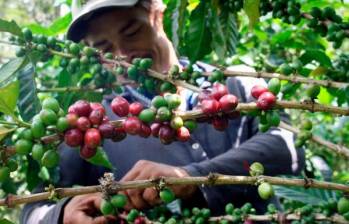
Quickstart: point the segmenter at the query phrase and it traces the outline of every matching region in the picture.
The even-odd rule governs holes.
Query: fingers
[[[157,190],[154,188],[148,188],[146,189],[145,189],[142,196],[145,201],[150,205],[153,206],[157,205],[161,203],[161,199],[159,198],[159,194]]]

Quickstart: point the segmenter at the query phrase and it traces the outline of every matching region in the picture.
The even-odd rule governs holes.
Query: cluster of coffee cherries
[[[265,200],[269,199],[274,195],[274,191],[272,185],[265,181],[262,181],[257,184],[259,184],[257,189],[260,197]],[[263,175],[264,173],[264,167],[261,163],[257,162],[255,162],[251,164],[249,168],[249,172],[251,176],[256,176]]]
[[[60,107],[58,101],[53,98],[45,98],[42,103],[42,109],[39,114],[33,117],[31,125],[27,128],[19,128],[13,136],[12,134],[12,139],[15,143],[15,147],[17,155],[31,155],[33,159],[39,162],[43,166],[48,168],[52,168],[57,166],[59,162],[59,155],[56,149],[56,147],[59,142],[54,142],[51,144],[44,144],[41,138],[57,133],[63,133],[68,129],[69,125],[64,112]]]
[[[127,202],[127,198],[125,195],[121,194],[116,194],[118,195],[109,196],[105,198],[101,201],[100,209],[102,214],[106,216],[109,215],[115,215],[120,213],[125,214],[124,219],[120,218],[120,223],[128,222],[129,223],[141,224],[145,224],[145,217],[142,213],[135,209],[130,210],[128,213],[126,211],[122,211],[125,206]],[[170,188],[164,188],[159,192],[159,196],[163,203],[170,203],[175,200],[175,196],[173,192]]]
[[[312,28],[321,35],[325,37],[326,36],[329,41],[333,41],[334,43],[334,48],[339,48],[342,44],[343,40],[345,39],[347,35],[346,36],[345,30],[349,28],[349,23],[344,23],[342,18],[338,15],[334,9],[330,7],[326,7],[323,9],[321,9],[317,7],[313,7],[310,13],[313,18],[308,22],[308,26]],[[328,25],[325,24],[326,21],[330,21],[330,24]]]
[[[296,148],[297,147],[300,147],[304,145],[306,142],[312,138],[312,133],[311,131],[313,127],[312,122],[308,120],[305,120],[301,125],[300,129],[300,133],[297,135],[297,139],[295,143]]]
[[[272,7],[272,13],[274,18],[278,18],[282,19],[283,22],[293,24],[298,24],[300,21],[302,17],[301,16],[301,10],[300,12],[301,7],[300,3],[295,0],[288,1],[280,0],[274,0],[270,3]],[[263,3],[261,3],[261,6],[263,6]]]
[[[238,98],[234,95],[229,93],[227,87],[219,82],[216,82],[212,85],[212,89],[203,91],[199,96],[199,103],[198,108],[201,109],[205,116],[203,119],[211,123],[216,130],[220,131],[224,131],[228,127],[229,123],[229,119],[235,119],[240,114],[233,111],[238,105]]]
[[[96,154],[98,149],[102,143],[102,139],[110,139],[114,141],[119,141],[123,140],[126,136],[125,132],[122,128],[118,128],[111,124],[106,114],[105,108],[99,103],[90,103],[83,100],[79,100],[69,107],[66,117],[69,125],[69,129],[64,133],[64,139],[66,144],[71,147],[80,147],[80,154],[82,158],[86,159],[90,159]]]
[[[184,142],[189,140],[190,134],[197,126],[196,122],[192,120],[183,121],[181,117],[175,115],[173,111],[179,107],[181,103],[181,99],[179,95],[175,94],[166,94],[163,96],[157,96],[152,99],[151,106],[150,108],[144,108],[142,104],[138,102],[129,103],[126,99],[120,96],[115,97],[111,103],[111,107],[114,113],[118,116],[125,119],[123,123],[123,128],[126,133],[132,135],[137,135],[146,138],[150,136],[158,137],[163,144],[169,144],[176,140]]]
[[[343,54],[345,53],[341,54],[334,60],[333,64],[334,70],[329,70],[326,74],[326,76],[330,78],[331,80],[343,82],[348,82],[349,80],[349,54]]]

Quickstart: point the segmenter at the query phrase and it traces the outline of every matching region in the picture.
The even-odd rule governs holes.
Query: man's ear
[[[163,22],[163,18],[164,12],[159,10],[157,10],[150,13],[152,14],[151,18],[153,25],[159,33],[160,32],[164,32]]]

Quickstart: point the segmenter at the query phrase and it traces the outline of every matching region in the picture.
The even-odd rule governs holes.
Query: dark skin
[[[103,14],[89,22],[88,32],[84,40],[88,45],[96,47],[105,52],[111,52],[116,56],[126,56],[129,61],[136,57],[152,57],[154,62],[153,69],[161,72],[168,71],[171,65],[175,64],[179,64],[173,47],[171,43],[168,39],[163,29],[162,20],[162,12],[158,11],[149,11],[140,7],[134,7],[125,9],[116,9]],[[109,217],[97,216],[102,197],[99,193],[74,197],[65,207],[63,217],[63,223],[68,224],[76,223],[97,224],[108,223],[108,221],[112,221],[113,217]],[[162,177],[186,177],[190,176],[184,169],[159,163],[143,160],[139,160],[133,167],[120,181],[144,180]],[[153,188],[145,189],[133,189],[121,192],[127,196],[128,202],[126,206],[126,211],[133,208],[140,209],[144,209],[160,204],[159,193]],[[192,186],[177,186],[172,188],[177,198],[188,198],[195,193],[198,187]]]

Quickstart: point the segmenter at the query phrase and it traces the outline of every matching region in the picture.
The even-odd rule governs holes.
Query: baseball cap
[[[99,10],[111,7],[131,7],[135,5],[139,0],[72,0],[72,12],[73,20],[70,25],[67,32],[67,38],[73,41],[79,41],[83,37],[84,29],[85,29],[83,25],[86,23],[93,13]]]

